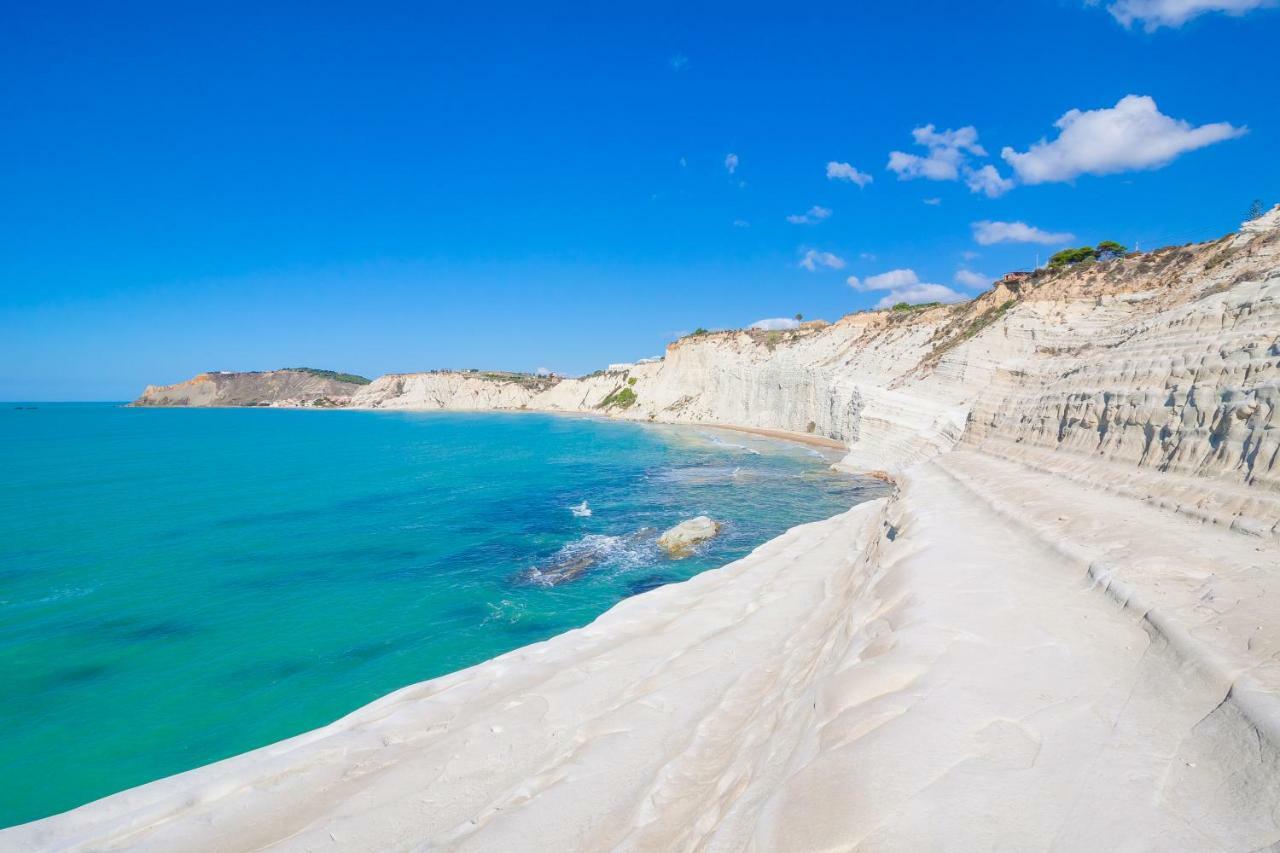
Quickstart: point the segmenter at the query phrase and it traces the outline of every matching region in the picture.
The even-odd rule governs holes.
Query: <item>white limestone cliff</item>
[[[260,850],[1029,850],[1242,851],[1280,848],[1280,537],[1280,419],[1280,208],[1225,239],[1040,275],[958,307],[852,315],[827,328],[781,333],[723,332],[677,341],[662,360],[571,381],[440,373],[384,377],[353,395],[352,404],[378,408],[535,409],[785,430],[847,442],[846,466],[892,472],[895,495],[787,532],[736,563],[626,600],[588,626],[387,696],[322,729],[0,834],[3,849]]]
[[[969,304],[907,312],[882,311],[851,315],[830,326],[783,332],[731,331],[688,337],[669,346],[664,360],[586,377],[535,384],[450,372],[385,376],[353,394],[351,406],[372,408],[505,409],[589,412],[637,420],[729,424],[824,436],[847,444],[846,469],[894,471],[949,449],[963,438],[966,445],[1168,506],[1196,517],[1272,536],[1277,535],[1278,332],[1280,320],[1280,207],[1225,239],[1039,275],[1015,290],[1000,286]],[[610,404],[609,396],[628,388],[634,399],[629,405]]]

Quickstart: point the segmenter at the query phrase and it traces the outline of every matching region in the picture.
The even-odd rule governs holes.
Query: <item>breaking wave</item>
[[[653,528],[643,528],[633,533],[624,535],[588,534],[563,546],[545,561],[523,572],[519,577],[523,582],[541,586],[555,586],[575,580],[590,572],[604,569],[619,571],[652,564],[660,558],[656,544],[657,531]]]

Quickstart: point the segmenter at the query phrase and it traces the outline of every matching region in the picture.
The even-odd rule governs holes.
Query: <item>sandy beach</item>
[[[781,430],[749,427],[732,425],[714,425],[716,428],[774,438],[811,446],[839,450],[847,450],[847,445],[837,440],[815,435]]]

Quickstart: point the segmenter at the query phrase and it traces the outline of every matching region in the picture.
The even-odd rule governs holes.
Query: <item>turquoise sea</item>
[[[882,484],[832,473],[827,451],[724,431],[526,414],[466,414],[264,410],[151,410],[103,404],[5,404],[0,404],[0,738],[0,827],[36,819],[117,791],[316,728],[403,685],[444,674],[582,625],[628,596],[725,564],[795,524],[826,517],[882,493]],[[691,558],[673,562],[655,546],[655,533],[697,513],[724,521],[724,532]]]

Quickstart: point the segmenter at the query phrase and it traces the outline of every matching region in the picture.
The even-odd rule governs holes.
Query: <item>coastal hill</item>
[[[151,385],[130,405],[140,407],[237,407],[282,406],[337,407],[349,405],[353,394],[371,381],[360,376],[310,368],[290,368],[263,372],[239,372],[221,371],[204,373],[184,382],[166,386]]]
[[[201,849],[214,837],[222,849],[884,850],[1015,849],[1204,851],[1273,849],[1280,833],[1280,327],[1280,207],[1219,240],[1041,271],[961,305],[858,313],[822,328],[704,333],[672,343],[662,360],[559,381],[450,372],[384,376],[352,392],[348,405],[369,408],[587,411],[630,419],[730,425],[827,437],[849,447],[842,465],[892,478],[895,492],[830,519],[794,528],[733,565],[626,599],[590,625],[441,678],[407,687],[316,731],[0,834],[5,849]]]

